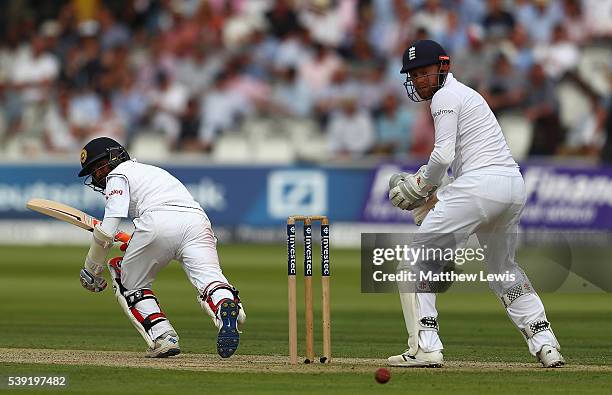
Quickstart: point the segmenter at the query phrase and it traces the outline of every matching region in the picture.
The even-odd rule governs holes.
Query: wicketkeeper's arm
[[[423,205],[416,208],[412,210],[413,218],[414,221],[417,226],[420,226],[423,222],[430,210],[434,208],[435,204],[438,202],[437,194],[440,190],[448,185],[454,181],[454,178],[449,176],[445,174],[442,179],[441,183],[437,190],[431,195]]]
[[[434,120],[435,132],[435,141],[433,150],[423,174],[427,183],[435,185],[440,185],[443,177],[446,173],[449,166],[455,158],[455,152],[458,129],[458,119],[460,104],[458,97],[449,92],[445,95],[436,95],[432,101],[431,106],[431,112]]]

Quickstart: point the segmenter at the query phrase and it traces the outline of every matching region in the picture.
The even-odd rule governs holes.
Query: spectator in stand
[[[530,44],[528,35],[523,26],[516,24],[509,38],[509,40],[501,44],[501,46],[511,59],[513,66],[517,68],[522,73],[526,74],[533,64],[534,62],[533,50]]]
[[[329,84],[322,89],[314,93],[315,107],[315,114],[322,128],[325,128],[329,120],[330,115],[341,107],[341,102],[347,97],[359,97],[360,92],[360,85],[350,76],[348,68],[342,65],[335,71]]]
[[[414,114],[408,106],[404,105],[400,106],[397,96],[393,93],[390,93],[385,96],[382,107],[382,110],[376,121],[377,140],[373,152],[377,154],[390,155],[403,154],[404,157],[411,149],[413,135],[412,131],[414,120]]]
[[[252,60],[248,66],[250,74],[259,79],[269,81],[274,69],[274,57],[277,52],[279,43],[277,39],[274,36],[268,35],[261,29],[255,29],[250,36],[247,44],[249,57]]]
[[[77,128],[76,133],[80,136],[86,136],[88,133],[88,128],[93,124],[97,123],[102,113],[102,104],[99,97],[90,85],[73,91],[70,97],[70,120],[73,126]]]
[[[458,13],[451,10],[448,14],[448,28],[445,36],[442,42],[443,47],[447,49],[450,54],[457,54],[465,50],[468,45],[468,41],[467,26],[462,24]]]
[[[237,126],[243,118],[253,112],[252,104],[242,95],[231,88],[231,77],[228,72],[222,71],[216,76],[215,81],[210,91],[204,96],[201,111],[201,125],[199,133],[199,137],[203,145],[211,149],[214,148],[214,143],[218,135]]]
[[[2,126],[8,131],[16,129],[20,120],[22,103],[21,98],[17,91],[13,88],[11,80],[12,76],[14,60],[20,44],[17,29],[16,27],[8,27],[3,40],[0,40],[0,113],[2,114],[5,125],[0,125],[0,144],[2,140],[3,131]]]
[[[480,23],[484,17],[486,13],[486,3],[481,0],[457,0],[455,6],[459,14],[459,18],[461,26],[468,26],[472,24]]]
[[[578,73],[570,72],[564,77],[564,81],[571,82],[589,102],[590,106],[583,110],[568,127],[568,131],[564,145],[558,154],[563,155],[569,155],[591,157],[597,157],[605,142],[605,133],[606,109],[608,97],[602,98],[585,80],[580,77]]]
[[[343,45],[339,50],[339,52],[347,62],[356,67],[366,67],[371,66],[377,62],[377,55],[374,48],[370,43],[368,35],[369,29],[369,25],[365,22],[360,22],[355,29],[354,33],[351,35],[350,39],[346,40]]]
[[[161,41],[154,38],[149,38],[146,46],[147,52],[144,56],[137,60],[134,65],[138,71],[136,76],[138,88],[146,92],[156,88],[157,82],[157,76],[161,73],[173,78],[176,74],[176,58],[174,54],[169,51],[162,45]]]
[[[576,44],[570,41],[562,24],[557,24],[553,30],[552,39],[550,43],[537,45],[534,49],[534,57],[537,62],[543,65],[544,69],[548,76],[554,80],[558,81],[569,71],[574,70],[577,66],[580,59],[580,53]]]
[[[205,144],[199,137],[199,133],[201,126],[201,121],[200,104],[197,98],[192,97],[188,100],[185,112],[180,117],[180,132],[174,149],[186,152],[209,152],[211,148],[210,144]]]
[[[413,14],[409,5],[403,0],[394,0],[390,2],[387,0],[376,2],[375,10],[379,10],[372,16],[374,20],[369,30],[369,41],[374,48],[379,56],[385,58],[393,55],[395,50],[399,45],[403,48],[408,41],[412,33],[413,27],[411,23],[411,19]],[[391,10],[385,11],[383,16],[379,15],[380,9],[385,10],[387,6]],[[363,13],[374,12],[364,6]],[[361,14],[360,21],[367,17]]]
[[[200,28],[194,20],[184,15],[184,10],[181,8],[180,3],[175,3],[169,11],[168,26],[165,27],[160,39],[163,43],[163,47],[170,52],[175,54],[184,51],[188,48],[191,48],[198,44]]]
[[[608,40],[612,39],[612,19],[610,16],[612,13],[612,0],[582,0],[584,7],[585,18],[589,27],[589,30],[591,37],[603,40]]]
[[[157,76],[157,83],[155,89],[149,94],[150,110],[152,117],[152,125],[155,130],[162,131],[171,147],[175,144],[180,132],[179,117],[184,113],[189,96],[186,87],[179,83],[172,80],[170,76],[161,71]]]
[[[382,109],[385,98],[391,91],[397,91],[397,87],[385,80],[385,73],[387,66],[384,62],[380,61],[371,67],[360,70],[356,77],[360,84],[357,89],[359,93],[359,106],[369,111],[376,117]]]
[[[276,73],[275,83],[272,88],[272,107],[273,111],[290,117],[301,118],[305,118],[310,114],[312,107],[312,99],[310,91],[307,85],[302,81],[297,78],[297,72],[295,68],[278,69]]]
[[[280,40],[273,62],[275,68],[281,68],[292,67],[297,68],[301,67],[303,63],[311,60],[312,54],[312,49],[310,43],[310,37],[308,31],[304,29],[298,29],[287,32]]]
[[[563,0],[563,23],[562,21],[563,28],[567,34],[568,38],[573,42],[579,45],[585,43],[590,37],[592,29],[589,25],[585,17],[583,10],[583,3],[579,0]]]
[[[312,90],[315,95],[318,94],[329,85],[334,74],[337,71],[344,65],[339,56],[330,48],[320,43],[314,44],[314,56],[310,59],[303,62],[299,68],[299,76]]]
[[[560,22],[562,18],[562,11],[559,1],[541,0],[517,0],[515,6],[515,15],[518,23],[525,27],[529,31],[530,39],[535,43],[546,43],[550,41],[552,31],[554,26]]]
[[[104,93],[101,98],[101,112],[97,122],[93,124],[88,128],[88,132],[85,137],[85,141],[88,141],[98,137],[109,137],[125,145],[126,137],[126,132],[125,125],[122,119],[115,110],[110,95]]]
[[[448,30],[448,11],[442,7],[439,0],[426,0],[424,6],[413,15],[412,22],[416,28],[426,28],[430,35],[429,38],[441,42],[447,34]]]
[[[69,54],[70,58],[67,63],[70,73],[67,77],[69,83],[79,89],[85,89],[89,87],[95,88],[99,77],[103,70],[100,44],[98,36],[99,27],[96,21],[90,20],[79,24],[79,40],[77,46],[71,49]]]
[[[455,56],[451,56],[451,62],[453,62],[453,69],[455,74],[467,85],[477,90],[481,88],[487,79],[491,69],[495,55],[491,47],[487,46],[483,29],[478,25],[470,25],[467,30],[469,47]]]
[[[527,90],[525,116],[532,123],[532,139],[529,151],[529,156],[548,156],[555,155],[564,138],[565,134],[562,128],[559,116],[559,107],[556,95],[555,86],[554,82],[547,76],[542,65],[537,63],[532,66],[528,78],[529,89]]]
[[[523,82],[525,76],[517,70],[503,53],[500,53],[496,59],[493,67],[493,71],[485,85],[482,94],[485,99],[496,116],[508,111],[519,108],[524,97],[525,91]]]
[[[246,0],[176,1],[126,2],[45,2],[43,8],[30,0],[13,5],[26,20],[7,17],[0,42],[0,128],[10,132],[0,144],[10,143],[7,153],[32,141],[54,153],[74,150],[72,139],[79,141],[106,122],[124,123],[128,143],[137,134],[158,126],[180,150],[210,151],[218,133],[237,127],[241,118],[255,114],[259,116],[318,117],[324,130],[336,109],[347,118],[346,95],[357,100],[357,114],[363,111],[376,118],[393,113],[386,94],[392,90],[404,101],[403,76],[398,73],[406,43],[423,38],[439,39],[449,51],[455,73],[473,88],[480,89],[497,113],[517,108],[521,75],[529,76],[534,83],[523,81],[525,115],[533,119],[536,130],[532,152],[547,155],[559,152],[575,155],[591,155],[598,146],[584,137],[593,135],[592,131],[603,129],[602,104],[588,95],[592,105],[576,125],[571,125],[564,150],[550,142],[564,134],[554,126],[558,118],[555,95],[547,76],[555,80],[572,76],[583,53],[595,39],[605,43],[612,37],[611,0],[376,0],[250,1]],[[431,149],[430,114],[415,107],[411,149],[413,156]],[[165,73],[171,87],[182,84],[182,89],[161,90],[156,77]],[[537,60],[547,75],[542,79],[533,65]],[[373,145],[382,153],[389,146],[384,141]],[[214,80],[225,73],[224,83]],[[112,110],[108,105],[108,97],[112,97]],[[47,100],[56,91],[56,100]],[[156,109],[149,109],[151,99]],[[11,136],[21,136],[11,143]]]
[[[75,152],[82,147],[82,136],[78,134],[78,129],[73,126],[70,120],[70,93],[68,89],[61,87],[57,89],[56,97],[47,108],[44,118],[44,127],[45,145],[48,150],[53,153],[70,153]]]
[[[507,11],[504,6],[504,2],[501,0],[488,0],[487,5],[488,9],[487,13],[483,19],[482,23],[488,38],[497,41],[509,36],[515,25],[515,20],[512,14]]]
[[[38,117],[37,114],[43,110],[42,106],[48,98],[50,89],[58,77],[59,73],[59,63],[56,57],[47,51],[44,38],[38,35],[34,35],[27,46],[23,50],[18,51],[12,65],[12,69],[10,77],[11,84],[13,88],[20,96],[20,100],[24,106],[23,111],[31,112],[31,117]]]
[[[230,78],[229,89],[246,98],[250,103],[256,107],[264,106],[270,97],[271,90],[269,85],[264,81],[257,78],[249,73],[249,66],[251,62],[248,52],[244,52],[237,55],[228,61],[225,67]]]
[[[131,75],[126,73],[121,77],[119,87],[115,90],[112,99],[115,110],[121,118],[126,129],[126,142],[129,144],[140,129],[147,114],[149,104],[147,96],[137,88],[134,79]]]
[[[434,124],[430,109],[428,106],[415,106],[415,112],[414,121],[412,129],[413,133],[411,149],[412,157],[416,159],[419,158],[427,160],[434,146],[435,134]]]
[[[278,39],[282,39],[292,32],[297,32],[300,26],[297,13],[288,0],[275,0],[273,4],[272,8],[265,13],[265,17],[267,22],[269,32]]]
[[[339,47],[349,31],[352,30],[356,23],[356,9],[354,0],[339,0],[336,2],[330,2],[320,1],[310,2],[308,7],[303,8],[299,16],[301,25],[308,29],[312,38],[316,41],[326,46],[335,48]]]
[[[346,97],[341,100],[340,109],[331,115],[329,124],[326,131],[328,137],[329,149],[335,158],[344,159],[350,159],[361,158],[372,149],[375,142],[375,130],[373,120],[368,111],[358,109],[357,101],[355,97]]]
[[[102,49],[111,49],[120,46],[128,45],[130,38],[130,32],[124,24],[118,21],[112,11],[107,8],[103,7],[99,10],[97,19],[100,25],[100,41]]]
[[[188,89],[190,95],[199,95],[208,89],[213,82],[215,76],[224,66],[226,60],[224,53],[208,53],[207,49],[201,45],[186,47],[182,57],[177,58],[176,63],[176,70],[177,80]]]

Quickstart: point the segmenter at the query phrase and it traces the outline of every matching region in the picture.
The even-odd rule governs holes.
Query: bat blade
[[[50,200],[34,198],[28,201],[26,207],[32,210],[71,224],[92,232],[94,228],[100,221],[97,219],[79,210],[65,204]],[[114,236],[117,241],[128,242],[131,236],[123,232],[119,232]]]

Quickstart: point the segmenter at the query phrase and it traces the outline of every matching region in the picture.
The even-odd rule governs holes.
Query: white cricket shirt
[[[105,210],[105,218],[123,218],[127,217],[136,218],[142,216],[145,212],[154,210],[161,211],[203,211],[201,207],[182,183],[168,172],[158,167],[139,163],[135,159],[121,163],[108,174],[105,192],[106,201]]]
[[[499,174],[520,175],[517,164],[512,157],[500,126],[488,105],[482,96],[472,89],[458,81],[449,73],[443,86],[433,96],[430,107],[435,127],[435,143],[424,174],[427,181],[437,185],[446,172],[449,165],[455,178],[477,169],[489,168]]]

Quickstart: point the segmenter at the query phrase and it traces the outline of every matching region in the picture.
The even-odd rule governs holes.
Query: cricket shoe
[[[220,301],[217,316],[221,323],[217,338],[217,353],[223,358],[228,358],[234,354],[238,347],[240,333],[237,328],[237,323],[240,307],[234,300],[227,298]]]
[[[549,345],[542,346],[542,348],[538,354],[537,352],[537,356],[539,360],[545,368],[554,368],[563,366],[565,364],[565,360],[559,351],[555,348]]]
[[[180,349],[178,341],[179,339],[177,334],[173,331],[168,331],[156,338],[154,342],[154,347],[150,348],[147,353],[147,358],[164,358],[180,354]]]
[[[410,355],[407,350],[402,354],[389,357],[388,360],[388,365],[396,367],[427,367],[438,368],[443,366],[443,356],[442,351],[424,352],[419,348],[415,355]]]

